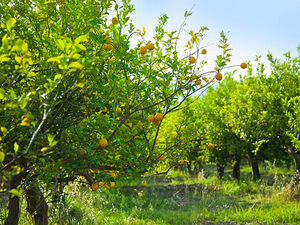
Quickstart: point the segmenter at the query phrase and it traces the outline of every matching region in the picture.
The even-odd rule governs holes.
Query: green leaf
[[[18,190],[14,189],[10,189],[12,190],[7,191],[13,195],[10,197],[18,196],[16,197],[21,197],[21,194]]]
[[[53,57],[48,59],[47,62],[55,62],[60,63],[60,58],[61,60],[62,56],[56,56],[58,57]]]
[[[78,44],[83,41],[87,41],[87,35],[82,35],[78,37],[74,40],[75,45],[76,44]]]
[[[82,82],[75,85],[78,86],[76,87],[83,88],[85,84]]]
[[[7,130],[5,127],[1,127],[1,129],[0,129],[4,136],[6,134]]]
[[[83,66],[81,66],[83,65],[78,62],[73,62],[67,67],[71,68],[82,69]]]
[[[5,157],[5,153],[1,151],[0,154],[0,162],[3,162]]]
[[[1,88],[0,89],[0,100],[3,100],[5,96],[5,90]]]
[[[10,32],[12,28],[12,26],[13,28],[16,23],[16,19],[14,18],[10,18],[6,23],[7,30]]]
[[[64,41],[60,39],[58,39],[57,41],[56,39],[56,44],[58,48],[62,51],[64,51],[65,45]]]
[[[0,58],[0,63],[6,62],[10,60],[9,56],[8,58],[7,55],[1,55]]]
[[[19,146],[15,141],[14,146],[14,150],[16,154],[19,149]]]
[[[59,142],[57,141],[55,139],[54,140],[55,136],[54,134],[48,134],[47,139],[48,137],[49,146],[52,147],[54,146]]]

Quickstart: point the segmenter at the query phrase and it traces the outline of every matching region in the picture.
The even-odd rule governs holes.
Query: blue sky
[[[253,60],[257,54],[265,56],[270,51],[274,56],[279,57],[287,51],[291,51],[292,55],[296,55],[296,49],[300,42],[300,0],[249,0],[247,1],[239,0],[144,0],[131,0],[135,7],[135,11],[132,16],[134,22],[137,28],[145,27],[148,32],[148,39],[152,36],[156,25],[158,16],[164,13],[168,14],[169,20],[167,27],[171,30],[177,29],[183,21],[183,14],[186,10],[190,10],[194,4],[193,15],[187,20],[187,30],[196,29],[201,26],[207,26],[210,30],[206,38],[203,43],[204,45],[209,44],[208,49],[207,60],[213,61],[213,57],[217,52],[218,37],[221,30],[229,31],[228,39],[233,49],[232,54],[233,54],[232,63],[238,63],[245,60]]]

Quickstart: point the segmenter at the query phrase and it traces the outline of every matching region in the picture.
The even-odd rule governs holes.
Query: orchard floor
[[[216,178],[213,171],[214,165],[205,169],[210,173],[207,179],[200,177],[191,177],[185,173],[176,171],[167,176],[157,177],[146,177],[147,186],[141,185],[141,180],[123,180],[117,183],[115,187],[109,190],[100,190],[93,192],[87,187],[76,184],[69,185],[66,190],[70,195],[65,195],[60,202],[50,205],[50,224],[74,224],[94,225],[117,224],[124,225],[129,224],[144,225],[163,225],[210,224],[300,224],[300,200],[289,199],[285,188],[290,178],[291,170],[279,169],[263,170],[263,179],[257,182],[253,182],[248,178],[250,168],[246,166],[242,170],[242,177],[241,181],[235,181],[230,178],[230,171],[226,171],[224,179],[221,181]],[[32,224],[29,214],[23,213],[20,219],[20,225]],[[142,191],[143,196],[139,197],[137,193]]]

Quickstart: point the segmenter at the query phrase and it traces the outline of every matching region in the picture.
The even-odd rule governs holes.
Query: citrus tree
[[[124,0],[119,4],[112,0],[92,1],[47,1],[41,0],[29,1],[25,0],[19,1],[4,0],[0,4],[1,16],[0,79],[0,114],[1,118],[0,155],[1,191],[11,193],[8,207],[9,213],[5,224],[18,224],[19,198],[23,191],[26,196],[28,212],[32,214],[36,224],[48,224],[48,197],[56,195],[63,190],[63,183],[72,181],[78,177],[95,191],[101,186],[108,189],[113,187],[118,178],[124,176],[135,176],[155,170],[160,158],[158,152],[167,152],[173,150],[168,146],[159,146],[158,135],[165,116],[178,108],[194,93],[210,85],[213,80],[220,78],[220,72],[229,61],[230,57],[226,34],[221,33],[220,47],[224,52],[216,58],[217,68],[208,72],[203,72],[205,50],[202,45],[202,41],[206,27],[190,32],[190,38],[183,53],[177,51],[178,40],[185,21],[178,31],[167,32],[164,27],[167,21],[167,15],[162,15],[159,19],[155,36],[150,40],[145,39],[146,29],[136,29],[130,19],[133,7],[128,0]],[[186,12],[184,21],[191,13]],[[207,78],[211,73],[213,77]]]
[[[299,95],[299,56],[293,59],[287,54],[284,62],[280,62],[278,59],[274,59],[272,55],[268,55],[271,67],[271,74],[266,76],[265,69],[265,65],[259,62],[255,76],[253,73],[251,65],[248,70],[248,76],[243,79],[237,86],[236,91],[232,93],[231,100],[226,114],[227,122],[234,132],[253,146],[249,153],[249,157],[253,162],[266,159],[271,160],[277,159],[282,160],[286,160],[287,149],[289,148],[293,151],[291,140],[287,135],[292,129],[288,122],[288,118],[285,113],[287,109],[285,105],[285,102]],[[252,163],[253,174],[255,178],[259,178],[259,172],[257,163]]]

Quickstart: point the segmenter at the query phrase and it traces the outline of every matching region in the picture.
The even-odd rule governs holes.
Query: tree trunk
[[[258,163],[254,154],[251,150],[248,150],[248,154],[249,160],[251,164],[252,170],[252,178],[254,181],[261,178],[260,175]]]
[[[187,168],[190,175],[194,174],[193,173],[192,169],[191,168],[191,164],[189,163],[187,163]]]
[[[288,146],[288,151],[292,156],[294,158],[295,164],[295,171],[291,182],[294,187],[298,186],[300,183],[300,152],[296,152],[292,147]]]
[[[19,207],[19,197],[15,196],[12,199],[10,196],[9,200],[8,211],[8,216],[6,220],[5,221],[4,225],[16,225],[18,224],[20,208]],[[10,182],[10,188],[8,189],[15,189],[21,184],[21,180],[22,180],[21,174],[20,174],[13,176]]]
[[[233,167],[233,178],[238,179],[240,179],[240,165],[241,159],[242,158],[238,157]]]
[[[222,178],[224,174],[225,166],[222,164],[217,163],[217,174],[219,179],[223,179]]]
[[[31,183],[29,187],[26,190],[27,210],[32,216],[34,218],[35,224],[36,225],[48,225],[48,206],[42,193],[38,186],[34,185],[36,184]]]

